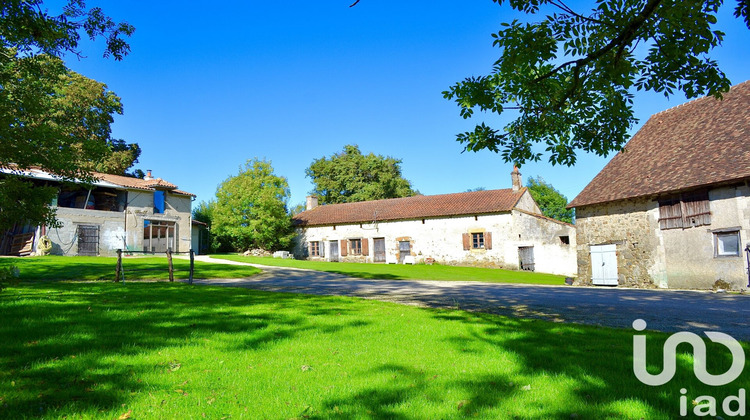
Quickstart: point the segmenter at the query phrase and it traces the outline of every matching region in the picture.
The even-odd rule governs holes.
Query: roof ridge
[[[723,100],[723,95],[721,99],[720,99],[710,95],[704,95],[706,96],[697,97],[686,101],[682,103],[658,112],[651,115],[649,119],[671,112],[687,105],[693,105],[695,102],[703,100],[712,98],[718,100]],[[722,95],[729,93],[733,90],[742,85],[750,83],[750,79],[744,81],[730,87],[728,92],[722,92]]]

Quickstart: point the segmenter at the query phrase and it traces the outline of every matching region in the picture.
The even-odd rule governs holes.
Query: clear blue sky
[[[126,20],[137,28],[130,42],[133,52],[121,62],[101,58],[102,44],[83,44],[86,60],[67,59],[70,68],[106,84],[124,100],[124,115],[116,117],[112,136],[139,143],[143,151],[138,167],[198,195],[198,201],[212,199],[218,183],[237,172],[240,165],[255,156],[271,160],[276,173],[289,179],[292,205],[302,202],[312,186],[304,171],[314,159],[340,151],[346,143],[358,144],[363,151],[401,158],[403,173],[422,194],[457,193],[472,188],[509,188],[511,166],[492,152],[464,153],[454,134],[468,130],[485,117],[462,120],[454,103],[442,98],[441,92],[466,76],[486,74],[498,56],[490,35],[516,16],[507,5],[499,6],[488,0],[458,1],[428,1],[362,0],[356,7],[348,8],[352,0],[257,2],[224,1],[215,3],[182,1],[127,2],[89,0],[88,7],[99,6],[116,20]],[[735,2],[729,2],[721,14],[718,27],[728,33],[723,46],[713,54],[734,84],[750,79],[750,31],[730,14]],[[541,175],[572,200],[610,159],[581,154],[575,167],[552,166],[544,160],[521,167],[524,178]],[[635,101],[636,114],[642,125],[651,114],[686,101],[681,95],[668,100],[657,94],[640,94]],[[484,120],[500,128],[504,125],[496,116],[487,116]]]

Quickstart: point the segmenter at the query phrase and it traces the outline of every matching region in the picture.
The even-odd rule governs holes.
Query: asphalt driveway
[[[260,275],[245,279],[226,279],[196,280],[196,284],[224,285],[270,291],[330,295],[352,296],[428,307],[455,308],[506,315],[537,318],[559,322],[569,322],[631,329],[633,320],[640,318],[648,322],[648,329],[671,332],[682,331],[722,331],[738,339],[750,341],[750,296],[746,295],[695,291],[650,290],[591,287],[524,285],[495,283],[357,279],[335,274],[308,270],[253,265],[265,271]],[[233,264],[246,264],[200,256],[200,260]]]

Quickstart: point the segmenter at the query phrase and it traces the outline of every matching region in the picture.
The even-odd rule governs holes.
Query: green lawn
[[[457,311],[425,309],[361,299],[261,292],[242,289],[186,285],[181,283],[34,283],[13,287],[0,294],[0,418],[104,418],[160,419],[165,418],[374,419],[481,418],[504,419],[666,419],[678,417],[680,388],[685,387],[691,400],[701,394],[723,397],[750,386],[748,372],[727,387],[702,386],[693,375],[688,355],[680,355],[677,376],[667,385],[654,388],[640,384],[631,372],[632,330],[619,330],[525,320]],[[729,366],[728,353],[709,345],[709,371],[722,372]],[[664,334],[649,334],[649,360],[660,364]]]
[[[341,274],[353,277],[369,279],[426,280],[451,281],[471,281],[509,283],[556,285],[564,285],[564,276],[533,272],[471,267],[464,267],[441,265],[426,265],[422,264],[414,265],[351,263],[300,260],[265,257],[248,257],[232,254],[210,255],[216,258],[273,266],[302,268]]]
[[[44,257],[0,258],[0,268],[11,265],[18,267],[20,271],[20,279],[32,281],[55,280],[114,280],[115,276],[116,257],[74,257],[46,256]],[[123,257],[123,268],[126,280],[130,279],[161,280],[168,279],[168,264],[165,256],[158,257]],[[196,261],[194,267],[194,278],[200,279],[207,278],[236,278],[249,277],[262,271],[248,266],[234,266],[201,262]],[[189,261],[173,257],[174,279],[187,279],[189,275]]]

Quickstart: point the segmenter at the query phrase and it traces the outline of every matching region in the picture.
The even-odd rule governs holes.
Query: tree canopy
[[[530,193],[539,206],[545,216],[568,223],[573,223],[574,215],[574,209],[567,209],[568,199],[540,176],[535,178],[531,176],[527,181],[527,187]]]
[[[402,177],[401,168],[401,160],[371,153],[363,155],[357,145],[346,145],[342,152],[333,154],[330,158],[324,157],[314,160],[305,174],[313,180],[314,188],[311,192],[319,197],[320,204],[331,204],[413,196],[419,193],[412,188],[410,182]]]
[[[215,204],[209,205],[212,233],[219,241],[230,245],[236,252],[254,248],[260,248],[271,251],[290,248],[294,234],[291,218],[287,211],[287,205],[290,194],[287,179],[274,174],[270,161],[254,159],[247,161],[244,167],[240,167],[239,174],[228,178],[220,184],[217,190]]]
[[[515,118],[501,130],[480,122],[473,131],[457,134],[457,140],[465,145],[465,150],[474,151],[486,149],[500,153],[505,160],[519,164],[539,160],[546,153],[553,164],[574,165],[577,151],[606,155],[621,148],[626,141],[627,132],[637,121],[633,112],[634,91],[654,91],[669,96],[681,90],[689,99],[708,94],[718,98],[730,88],[731,82],[708,53],[721,44],[724,33],[714,28],[722,0],[633,0],[629,1],[597,0],[586,10],[574,10],[561,0],[492,0],[530,15],[544,17],[535,22],[514,21],[502,24],[502,29],[493,36],[493,45],[500,49],[500,56],[489,75],[466,78],[443,93],[445,98],[454,100],[460,108],[460,116],[469,119],[476,110],[500,115],[513,114]],[[750,1],[738,0],[735,13],[750,28]],[[538,152],[536,144],[542,144],[546,152]]]
[[[20,170],[37,167],[67,179],[91,180],[91,171],[109,158],[123,160],[120,164],[106,168],[108,172],[119,172],[128,162],[129,158],[117,157],[118,141],[110,139],[112,114],[123,112],[120,99],[103,84],[67,69],[60,57],[67,53],[82,57],[78,45],[83,33],[91,39],[104,38],[106,45],[103,56],[121,60],[130,50],[123,37],[133,34],[134,28],[126,23],[116,23],[98,8],[87,9],[82,0],[68,0],[59,15],[50,14],[41,0],[24,1],[10,0],[0,4],[0,139],[0,166]],[[36,224],[54,224],[54,212],[47,207],[55,191],[51,188],[38,186],[17,176],[7,175],[0,178],[0,195],[4,204],[0,210],[0,230],[4,230],[21,219]],[[13,220],[19,213],[23,218]]]

